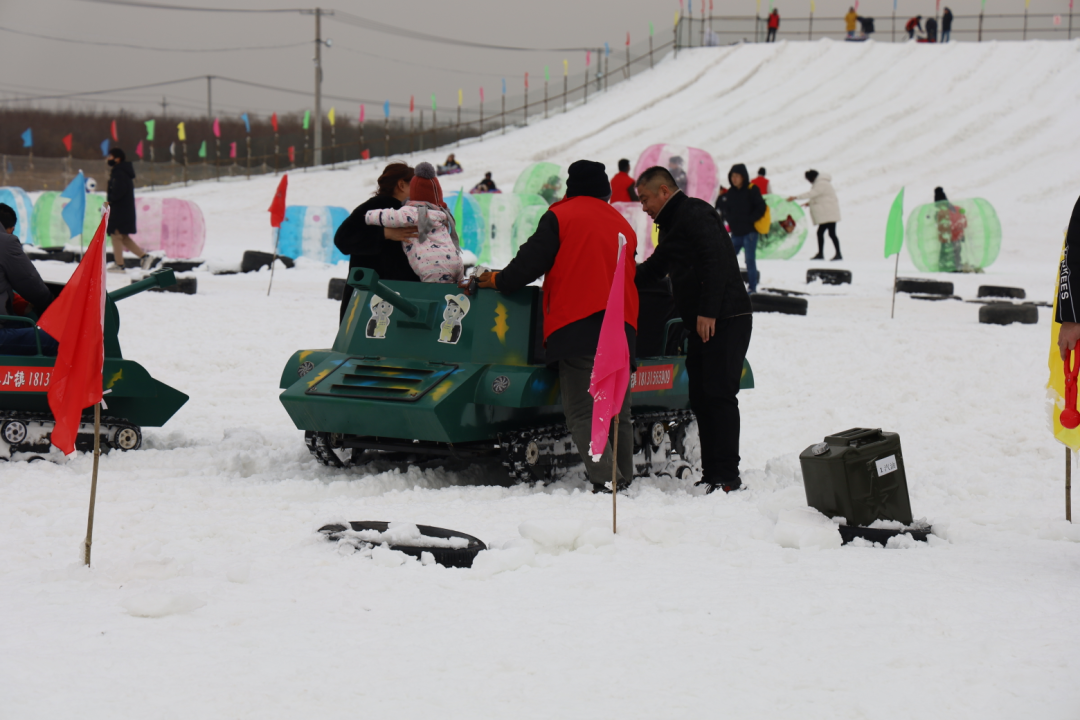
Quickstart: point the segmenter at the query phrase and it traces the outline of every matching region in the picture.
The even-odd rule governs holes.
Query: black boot
[[[819,251],[819,253],[812,257],[811,260],[824,260],[824,256],[822,252]]]

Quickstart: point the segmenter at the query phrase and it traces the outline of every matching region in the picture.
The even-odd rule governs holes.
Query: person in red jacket
[[[639,300],[635,283],[637,238],[630,224],[608,203],[612,191],[603,164],[580,159],[569,166],[565,200],[554,203],[540,219],[537,229],[503,270],[483,272],[478,286],[511,294],[543,276],[543,328],[546,363],[558,366],[563,408],[569,429],[596,492],[608,491],[612,470],[612,449],[610,440],[599,462],[593,462],[589,454],[593,401],[588,391],[600,333],[618,257],[619,234],[628,241],[624,249],[626,280],[624,323],[631,358],[635,357]],[[628,487],[633,480],[633,431],[628,390],[619,416],[618,435],[617,482],[620,490]]]
[[[630,161],[627,159],[621,159],[618,163],[619,172],[611,179],[611,190],[612,190],[610,202],[638,202],[638,197],[635,190],[635,179],[629,174],[630,168]]]
[[[777,33],[780,23],[780,17],[777,9],[773,9],[768,18],[767,25],[768,29],[766,42],[775,42]]]
[[[771,191],[771,184],[766,175],[766,169],[762,166],[757,172],[757,176],[749,182],[758,188],[762,196],[769,194]]]

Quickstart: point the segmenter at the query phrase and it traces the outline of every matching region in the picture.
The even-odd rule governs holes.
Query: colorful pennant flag
[[[72,149],[73,135],[69,134],[62,138],[62,142],[64,145],[68,153],[71,153]]]
[[[278,118],[276,112],[271,115],[271,124],[274,132],[278,134]]]
[[[186,142],[186,131],[184,122],[180,122],[177,127],[177,139],[182,142]]]
[[[213,122],[212,129],[213,134],[216,138],[220,138],[221,134],[220,123],[218,118],[215,118]]]
[[[544,70],[545,82],[548,82],[550,79],[549,71],[549,67],[545,66]]]
[[[335,126],[335,108],[332,106],[328,113],[328,119],[331,126]]]
[[[290,163],[295,163],[295,146],[288,146],[288,157]]]
[[[626,41],[625,43],[628,48],[631,44],[630,39],[630,33],[628,30],[626,37]]]
[[[233,159],[237,158],[237,143],[234,141],[230,143],[230,152],[229,157]]]
[[[202,140],[198,153],[198,158],[207,158],[207,144],[206,140]]]
[[[433,112],[437,111],[436,95],[433,93],[431,96],[431,104]]]
[[[505,95],[507,91],[506,88],[506,82],[505,78],[502,78],[502,94]]]
[[[247,134],[250,134],[251,128],[249,117],[247,113],[243,113],[241,117],[243,121],[245,126],[245,130]]]
[[[360,106],[359,121],[361,124],[364,123],[365,119],[365,106],[366,105],[362,104]]]
[[[564,58],[563,62],[564,70],[564,77],[568,75],[568,60]]]
[[[284,174],[281,179],[275,193],[272,203],[268,210],[270,213],[270,223],[273,228],[279,228],[284,220],[286,213],[286,198],[288,182],[288,175]]]
[[[81,239],[86,208],[86,179],[81,170],[64,190],[60,197],[70,200],[63,208],[61,215],[68,228],[70,240]]]
[[[524,86],[526,90],[528,89],[529,85],[529,74],[530,73],[526,72],[524,78]]]
[[[390,115],[390,104],[388,100],[384,102],[384,115],[386,119],[389,119]]]
[[[117,122],[114,119],[111,123],[110,129],[111,133],[111,137],[114,142],[118,142]]]
[[[29,128],[21,134],[21,138],[23,143],[23,148],[32,148],[33,144],[32,135],[32,130],[33,129]]]
[[[369,157],[371,157],[369,149],[364,149],[361,154],[361,157],[366,160],[371,158]]]
[[[904,237],[903,216],[904,188],[901,188],[891,207],[887,222],[884,253],[886,258],[894,254],[899,253],[902,247]]]
[[[302,129],[308,130],[310,125],[310,110],[305,110],[305,111],[302,123]]]
[[[146,140],[150,142],[154,142],[155,129],[156,121],[152,119],[144,122],[146,130]]]
[[[413,113],[415,109],[415,99],[413,95],[410,95],[409,108],[409,113]]]
[[[105,235],[110,210],[106,208],[89,247],[61,294],[41,316],[38,326],[58,341],[60,345],[50,382],[47,399],[55,421],[50,442],[67,455],[73,453],[83,411],[101,401],[103,394],[103,333],[105,309]],[[80,187],[79,192],[85,196],[85,190]],[[80,233],[83,220],[79,217]]]
[[[110,146],[110,140],[107,138],[103,140],[100,146],[102,152],[102,156],[106,158],[109,154]]]
[[[626,269],[626,237],[620,233],[619,238],[617,262],[603,320],[590,383],[589,392],[593,399],[592,427],[589,452],[595,462],[604,454],[612,421],[620,412],[630,381],[630,360],[624,324]]]
[[[141,139],[136,146],[136,152],[137,156],[141,159],[144,157],[143,142]]]
[[[483,103],[484,101],[484,89],[482,86],[479,88],[480,102]]]
[[[458,107],[462,106],[463,102],[463,90],[459,88],[458,93]]]

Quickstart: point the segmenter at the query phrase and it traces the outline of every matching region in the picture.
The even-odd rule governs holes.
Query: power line
[[[500,78],[505,77],[507,73],[492,73],[463,70],[441,66],[430,65],[411,62],[397,58],[390,57],[359,50],[335,43],[333,47],[334,50],[343,50],[347,52],[359,55],[390,61],[397,65],[405,65],[418,68],[432,70],[457,73],[475,76],[495,77]]]
[[[267,14],[298,13],[307,11],[307,8],[278,9],[255,9],[199,7],[175,5],[160,3],[141,2],[136,0],[79,0],[83,2],[149,9],[201,12],[230,13],[253,14]]]
[[[0,26],[0,32],[6,32],[19,36],[30,37],[74,44],[121,48],[165,52],[191,53],[224,52],[293,48],[310,44],[306,41],[286,44],[240,47],[218,48],[167,48],[108,42],[81,40],[43,35],[25,31],[19,31],[11,28]]]
[[[76,98],[84,96],[98,95],[172,85],[197,80],[205,80],[207,76],[203,75],[181,79],[121,88],[103,90],[75,92],[55,95],[39,95],[27,94],[23,97],[15,98],[0,98],[0,103],[15,102],[29,99],[42,100],[50,100]]]

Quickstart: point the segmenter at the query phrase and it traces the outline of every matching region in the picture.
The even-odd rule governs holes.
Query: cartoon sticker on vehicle
[[[470,307],[469,298],[463,294],[456,295],[446,295],[447,306],[443,313],[444,321],[440,326],[439,343],[457,344],[462,334],[462,321],[469,311]]]
[[[390,316],[393,311],[393,306],[388,302],[376,295],[372,295],[370,302],[370,306],[372,315],[366,326],[366,337],[373,339],[385,339],[387,330],[390,324]]]

